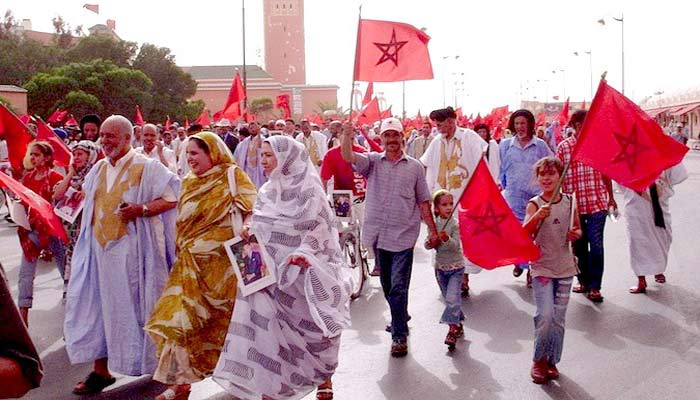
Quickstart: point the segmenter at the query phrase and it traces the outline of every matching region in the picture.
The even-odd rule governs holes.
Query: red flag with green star
[[[354,79],[358,81],[375,82],[386,82],[412,80],[433,79],[432,67],[427,46],[430,38],[425,32],[408,24],[396,22],[363,19],[359,21],[355,58]]]
[[[503,197],[492,177],[483,158],[477,166],[459,202],[458,215],[463,253],[471,262],[485,269],[491,269],[517,263],[522,263],[538,259],[541,252],[518,221]]]
[[[572,158],[588,165],[621,184],[639,192],[647,190],[650,186],[664,170],[679,163],[689,149],[665,134],[660,126],[633,102],[607,84],[605,80],[601,81],[578,137]]]

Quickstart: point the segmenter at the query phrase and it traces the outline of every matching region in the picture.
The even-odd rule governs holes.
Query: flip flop
[[[91,394],[96,394],[102,392],[103,389],[115,383],[117,378],[111,377],[107,378],[100,375],[93,371],[87,377],[85,381],[79,383],[78,385],[83,384],[82,389],[77,386],[73,389],[73,393],[78,395]]]

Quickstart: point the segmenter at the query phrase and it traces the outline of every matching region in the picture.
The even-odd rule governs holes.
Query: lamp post
[[[622,84],[621,85],[622,93],[624,96],[625,90],[625,64],[624,41],[624,14],[621,14],[620,18],[612,17],[612,19],[621,23],[621,80]],[[598,19],[598,23],[604,26],[605,24],[605,18]]]
[[[593,84],[592,63],[592,50],[588,50],[583,52],[588,55],[589,60],[589,64],[590,84],[590,97],[592,100],[593,96]],[[573,55],[578,56],[580,55],[578,51],[574,51]]]
[[[456,55],[452,56],[444,56],[442,57],[443,63],[443,94],[443,107],[446,107],[446,75],[445,77],[446,72],[446,68],[447,60],[454,58],[455,61],[459,59],[460,55]]]
[[[566,73],[565,69],[554,69],[556,70],[552,70],[552,74],[556,74],[557,72],[561,72],[562,74],[562,84],[563,94],[563,98],[566,98]]]
[[[243,99],[243,110],[247,110],[248,105],[247,104],[247,73],[245,53],[246,44],[245,33],[245,0],[242,0],[242,31],[243,53],[243,84],[245,95]]]

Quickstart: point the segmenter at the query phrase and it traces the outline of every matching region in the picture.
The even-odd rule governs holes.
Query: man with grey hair
[[[143,126],[141,137],[143,145],[134,149],[136,152],[152,159],[159,161],[168,169],[175,173],[177,172],[177,163],[175,153],[169,148],[164,145],[159,139],[158,129],[155,124],[148,123]]]
[[[106,158],[98,161],[85,178],[83,186],[85,201],[83,211],[83,223],[73,252],[71,281],[68,285],[64,329],[67,353],[72,363],[94,362],[93,371],[72,390],[77,394],[94,394],[114,383],[110,370],[126,375],[136,376],[153,373],[157,365],[155,346],[143,328],[168,279],[168,274],[174,260],[175,209],[180,180],[159,161],[150,159],[136,152],[130,145],[132,125],[124,116],[114,115],[106,119],[100,127],[100,142]]]

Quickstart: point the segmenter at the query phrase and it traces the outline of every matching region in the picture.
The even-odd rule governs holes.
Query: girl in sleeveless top
[[[534,167],[536,179],[543,192],[529,201],[527,205],[524,227],[533,237],[541,252],[541,258],[531,264],[533,290],[536,307],[536,312],[534,317],[535,333],[533,365],[531,371],[532,381],[540,385],[551,379],[557,379],[559,375],[556,365],[560,360],[563,346],[565,319],[573,277],[579,272],[572,252],[571,243],[580,237],[582,233],[574,199],[569,195],[560,192],[554,193],[563,171],[563,163],[555,157],[546,157],[539,160]]]

